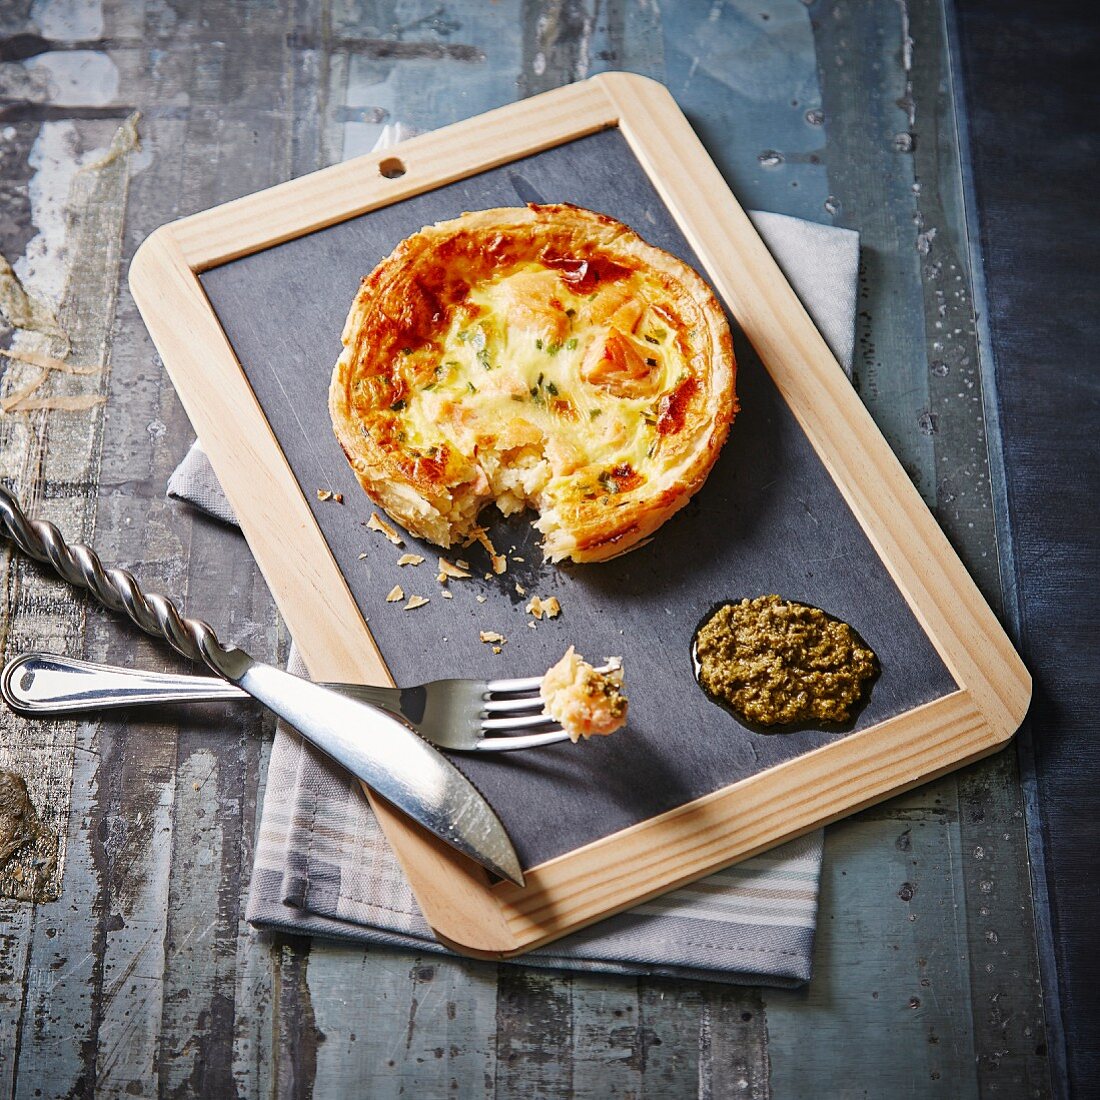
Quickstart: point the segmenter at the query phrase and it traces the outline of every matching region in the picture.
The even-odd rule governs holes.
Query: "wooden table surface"
[[[31,295],[52,306],[83,375],[52,372],[31,398],[103,394],[105,401],[83,409],[22,408],[0,415],[0,470],[27,504],[263,658],[284,659],[288,640],[244,542],[235,532],[163,497],[167,477],[189,446],[192,432],[125,287],[128,259],[158,224],[369,149],[386,121],[426,130],[608,68],[641,72],[669,85],[744,205],[860,230],[863,245],[855,380],[858,391],[995,610],[1002,606],[996,473],[1001,441],[988,417],[991,371],[976,334],[972,275],[977,254],[959,145],[958,93],[948,15],[936,0],[656,2],[649,0],[196,1],[10,0],[0,10],[0,248]],[[828,829],[814,982],[800,992],[559,973],[255,933],[242,917],[273,722],[252,707],[215,707],[36,724],[0,713],[0,768],[26,780],[44,835],[0,865],[0,1096],[708,1097],[1047,1096],[1051,1091],[1030,886],[1025,808],[1013,749]],[[147,667],[180,668],[171,653],[10,555],[2,561],[4,655],[36,647]],[[0,392],[11,395],[36,377],[36,366],[9,361]],[[0,344],[60,352],[58,337],[7,332]],[[0,306],[9,318],[23,305],[0,263]],[[136,111],[139,146],[124,126]]]

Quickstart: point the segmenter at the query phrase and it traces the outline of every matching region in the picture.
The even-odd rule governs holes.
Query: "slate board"
[[[701,616],[720,600],[773,592],[821,607],[854,625],[880,657],[882,675],[853,729],[861,729],[958,690],[957,685],[910,610],[748,342],[736,338],[741,411],[704,490],[644,548],[605,564],[544,565],[528,516],[504,520],[489,510],[491,539],[513,560],[507,574],[485,578],[489,560],[478,546],[455,554],[475,564],[475,580],[450,582],[454,598],[444,601],[434,575],[439,549],[408,537],[404,549],[429,559],[418,568],[396,566],[399,549],[362,525],[374,509],[357,483],[333,435],[327,410],[327,390],[343,323],[360,281],[400,240],[427,224],[486,207],[516,205],[530,199],[567,201],[609,214],[705,273],[618,129],[588,136],[211,269],[200,280],[396,682],[413,683],[444,676],[516,676],[542,673],[572,643],[590,660],[620,654],[625,660],[631,717],[628,728],[609,738],[496,757],[453,757],[497,810],[526,869],[828,743],[851,732],[754,733],[704,696],[692,677],[689,642]],[[530,629],[524,607],[531,594],[559,597],[562,617]],[[432,602],[410,613],[383,599],[396,582]],[[509,639],[499,657],[478,639],[480,630],[497,630]],[[344,505],[317,501],[317,488],[344,494]]]

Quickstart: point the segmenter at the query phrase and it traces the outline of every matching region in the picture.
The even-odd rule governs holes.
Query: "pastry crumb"
[[[406,611],[421,607],[429,603],[430,599],[417,595],[411,595],[403,608]]]
[[[478,603],[485,603],[487,598],[487,597],[481,594],[479,594],[474,597]]]
[[[425,558],[420,555],[412,553],[405,553],[398,558],[397,563],[398,566],[418,566],[424,562]]]
[[[623,689],[623,675],[621,659],[610,658],[605,669],[599,670],[586,663],[571,645],[562,659],[546,673],[539,688],[546,714],[560,723],[573,742],[595,735],[607,735],[622,727],[626,723],[628,704]]]
[[[504,573],[507,568],[507,558],[503,555],[492,555],[491,560],[493,572],[498,575]]]
[[[439,565],[439,578],[442,584],[445,582],[446,578],[467,579],[471,578],[471,573],[465,569],[452,563],[447,559],[443,557],[439,557],[438,561]]]
[[[552,596],[544,599],[536,595],[527,604],[526,611],[537,619],[541,620],[545,617],[549,619],[557,618],[561,612],[561,606],[557,597]]]
[[[397,602],[404,599],[404,591],[400,585],[395,585],[391,590],[386,597],[386,602]]]
[[[363,560],[367,558],[368,554],[365,552],[358,554],[358,560]]]
[[[462,559],[456,559],[456,565],[461,569],[469,571],[471,568],[470,563]]]
[[[364,525],[370,530],[381,532],[394,546],[404,546],[404,540],[393,527],[381,520],[374,511]]]
[[[515,582],[514,588],[518,595],[525,596],[527,592],[526,588],[519,583],[520,582]]]
[[[479,631],[479,638],[484,643],[505,643],[506,639],[503,635],[495,631]]]
[[[466,545],[472,544],[475,541],[481,545],[490,556],[494,556],[496,551],[485,529],[481,527],[477,527],[472,531],[470,539]]]
[[[453,594],[449,589],[444,589],[442,593],[442,598],[447,599],[453,599]]]
[[[316,494],[319,501],[331,501],[342,504],[344,499],[342,493],[335,492],[331,490],[323,489],[317,489]]]
[[[502,647],[499,645],[494,645],[491,647],[494,654],[500,654],[502,651]]]

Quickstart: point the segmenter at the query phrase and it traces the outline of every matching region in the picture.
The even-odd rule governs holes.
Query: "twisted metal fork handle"
[[[164,639],[182,655],[193,661],[202,661],[223,677],[236,647],[223,647],[206,621],[183,617],[173,602],[163,595],[145,592],[129,570],[117,568],[106,569],[95,551],[83,544],[69,544],[53,523],[27,517],[12,493],[0,484],[0,528],[26,555],[51,566],[69,584],[86,589],[110,610],[123,613],[147,633]]]

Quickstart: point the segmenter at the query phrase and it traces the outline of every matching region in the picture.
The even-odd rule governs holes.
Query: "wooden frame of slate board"
[[[443,942],[468,955],[513,956],[782,842],[997,749],[1017,730],[1030,700],[1030,677],[998,623],[763,243],[665,87],[636,75],[609,73],[514,104],[164,226],[143,243],[131,265],[130,285],[148,328],[312,676],[319,679],[393,683],[367,623],[401,607],[381,604],[365,617],[321,527],[314,486],[299,484],[199,275],[454,183],[616,127],[674,224],[768,374],[850,513],[883,571],[942,662],[949,685],[937,697],[846,734],[806,742],[806,751],[526,868],[526,888],[498,881],[378,799],[371,801],[429,923]],[[633,733],[629,728],[606,741],[559,747],[571,754],[594,752]],[[499,675],[522,675],[512,645],[494,667]],[[586,653],[586,639],[566,628],[558,636],[561,650],[572,640]],[[401,616],[401,630],[418,630],[417,612]],[[381,256],[363,257],[362,275]],[[341,321],[355,286],[338,309]],[[569,605],[555,627],[569,623]],[[529,753],[521,766],[539,768]]]

